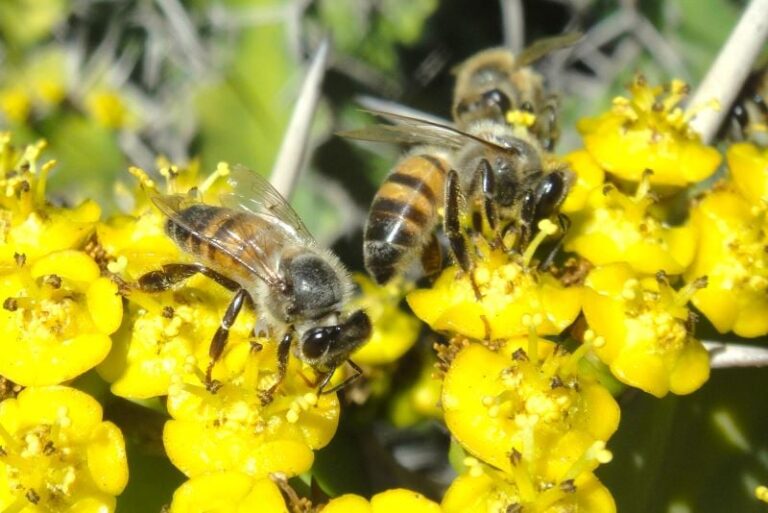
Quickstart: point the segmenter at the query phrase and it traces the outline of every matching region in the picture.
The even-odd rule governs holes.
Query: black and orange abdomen
[[[425,153],[412,153],[397,164],[386,179],[374,198],[366,224],[364,239],[364,255],[366,268],[378,283],[385,283],[405,267],[425,244],[434,229],[438,219],[438,211],[443,203],[443,190],[448,164],[444,157]]]
[[[237,280],[244,271],[241,264],[237,262],[233,256],[241,257],[246,250],[244,243],[245,237],[242,231],[249,226],[245,214],[230,209],[202,204],[195,204],[183,210],[178,213],[178,220],[168,219],[166,225],[166,232],[173,241],[185,252],[190,254],[206,265],[233,279]]]

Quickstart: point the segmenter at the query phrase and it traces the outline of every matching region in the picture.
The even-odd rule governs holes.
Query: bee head
[[[361,310],[357,310],[341,323],[337,325],[316,327],[308,330],[303,334],[300,341],[299,354],[301,359],[321,371],[328,371],[332,370],[344,362],[352,352],[366,342],[371,335],[372,327],[371,322],[367,314]]]

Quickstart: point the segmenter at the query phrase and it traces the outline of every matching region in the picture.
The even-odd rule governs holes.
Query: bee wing
[[[565,48],[574,45],[582,38],[583,34],[579,32],[571,32],[566,34],[540,39],[534,42],[515,56],[515,66],[520,67],[526,66],[538,60],[548,54],[556,50]]]
[[[317,243],[299,216],[278,191],[270,184],[268,180],[257,173],[241,165],[234,165],[232,169],[228,180],[232,188],[232,192],[221,194],[220,199],[221,205],[225,207],[246,212],[274,223],[285,232],[288,237],[293,238],[295,242],[312,245]]]
[[[418,126],[407,124],[391,125],[377,124],[358,129],[347,131],[338,132],[337,135],[351,139],[375,142],[381,142],[410,145],[431,145],[443,147],[450,149],[459,149],[467,140],[450,133],[444,133],[427,126]]]
[[[156,195],[151,197],[153,202],[171,221],[201,240],[209,244],[234,259],[263,281],[272,286],[279,286],[282,282],[279,276],[270,266],[264,249],[267,241],[257,240],[244,240],[240,234],[232,230],[227,230],[223,233],[217,232],[216,236],[209,235],[201,232],[190,225],[181,213],[188,208],[201,202],[189,196],[178,195]],[[261,238],[270,237],[270,233],[262,233]],[[248,248],[244,252],[242,248]]]
[[[455,150],[460,149],[470,142],[478,143],[501,152],[509,152],[513,150],[504,147],[453,127],[431,121],[393,113],[380,111],[366,111],[395,123],[391,125],[378,124],[351,131],[338,132],[337,134],[352,139],[379,142],[386,142],[411,145],[422,144],[433,145]]]

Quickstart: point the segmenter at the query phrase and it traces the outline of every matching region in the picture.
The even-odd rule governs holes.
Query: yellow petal
[[[293,440],[276,440],[272,441],[260,440],[250,433],[241,433],[229,431],[219,432],[214,428],[194,422],[171,420],[166,423],[163,434],[164,445],[169,458],[174,465],[187,475],[193,477],[210,471],[236,470],[258,477],[262,477],[274,472],[281,472],[293,477],[310,469],[314,458],[312,450],[304,443]]]
[[[58,384],[76,377],[97,365],[109,352],[112,343],[108,335],[98,333],[84,333],[67,340],[61,340],[56,347],[34,341],[23,342],[18,338],[7,345],[4,356],[0,360],[0,374],[17,383],[27,386],[38,386]],[[25,335],[16,333],[18,337]],[[5,323],[0,322],[0,327]]]
[[[112,495],[120,495],[128,482],[128,470],[124,438],[118,427],[110,422],[102,422],[93,432],[87,450],[88,467],[95,484],[103,491]]]
[[[360,496],[352,494],[345,494],[329,501],[327,505],[322,508],[322,513],[373,513],[369,502]]]
[[[675,366],[670,375],[669,380],[669,387],[672,392],[676,394],[682,395],[691,393],[697,390],[708,380],[710,373],[710,360],[708,352],[700,342],[695,340],[691,340],[680,354],[675,362]]]
[[[33,266],[31,270],[31,275],[36,278],[46,275],[55,274],[63,278],[77,282],[90,282],[99,277],[100,271],[98,266],[92,258],[82,251],[70,250],[64,250],[51,253],[39,259]]]
[[[289,513],[278,486],[269,479],[255,479],[245,474],[237,472],[217,472],[196,477],[182,484],[174,493],[170,513],[248,513],[252,512],[267,513]]]
[[[107,278],[97,278],[90,286],[87,292],[87,302],[89,311],[95,325],[102,333],[111,334],[118,330],[122,320],[123,310],[123,303],[122,298],[118,292],[118,287],[113,281]]]
[[[75,441],[87,442],[90,438],[91,434],[101,421],[102,417],[102,407],[95,399],[81,391],[66,386],[48,386],[42,387],[26,388],[17,396],[19,421],[20,427],[42,424],[48,424],[52,425],[64,422],[68,431],[68,435]],[[4,406],[6,402],[0,403]]]
[[[439,505],[427,499],[419,493],[404,489],[393,489],[374,495],[371,500],[371,507],[372,513],[390,513],[394,512],[403,513],[440,513],[441,509]]]

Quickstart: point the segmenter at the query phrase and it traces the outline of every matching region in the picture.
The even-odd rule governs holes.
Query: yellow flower
[[[390,489],[373,496],[369,502],[357,495],[349,494],[332,499],[322,510],[323,513],[390,513],[394,512],[403,513],[438,513],[442,511],[440,506],[416,492],[404,489]]]
[[[755,495],[758,499],[759,500],[763,502],[768,503],[768,487],[764,486],[765,485],[761,485],[755,488]]]
[[[708,276],[708,286],[695,294],[692,302],[712,323],[718,331],[724,333],[730,331],[745,337],[756,337],[768,333],[768,256],[765,250],[768,240],[766,229],[766,208],[752,207],[737,193],[725,189],[719,189],[708,194],[692,208],[691,219],[700,227],[700,241],[695,260],[685,276],[689,282],[700,276]]]
[[[255,354],[248,344],[237,344],[225,353],[224,361],[219,367],[226,375],[217,376],[224,384],[214,395],[200,385],[175,383],[169,390],[168,409],[173,419],[167,422],[164,432],[164,442],[169,459],[188,476],[193,477],[210,471],[235,470],[257,477],[264,477],[273,472],[281,472],[291,477],[309,470],[313,461],[313,450],[325,446],[332,438],[337,428],[339,413],[339,403],[335,394],[325,394],[318,397],[313,386],[302,374],[309,371],[295,358],[291,358],[288,372],[272,402],[263,405],[261,391],[273,383],[277,364],[276,343],[260,338],[263,348]]]
[[[0,404],[0,505],[3,511],[45,511],[68,512],[96,511],[113,512],[115,507],[115,496],[121,493],[127,483],[128,471],[123,435],[114,424],[102,421],[102,409],[98,402],[84,393],[68,387],[52,386],[25,389],[14,399],[7,399]]]
[[[627,264],[615,264],[592,270],[585,281],[584,313],[591,330],[585,336],[585,342],[591,342],[595,352],[610,368],[615,377],[624,383],[641,389],[660,398],[670,391],[676,394],[687,394],[696,390],[709,378],[709,357],[705,348],[689,331],[689,319],[691,314],[686,304],[693,293],[703,285],[699,279],[677,292],[663,278],[638,275]]]
[[[111,390],[115,395],[136,399],[166,395],[173,381],[178,378],[197,383],[210,362],[209,353],[210,342],[220,323],[233,294],[204,276],[193,276],[178,290],[154,294],[131,291],[125,315],[126,323],[113,337],[113,349],[97,370],[104,379],[112,384]],[[227,346],[230,349],[238,345],[248,345],[255,319],[253,313],[244,309],[231,329]],[[223,367],[217,365],[214,369],[214,378],[218,378]]]
[[[46,143],[41,141],[20,151],[12,147],[9,133],[0,133],[0,269],[13,269],[18,255],[23,255],[24,260],[29,263],[50,252],[66,249],[79,249],[91,235],[100,216],[100,208],[95,202],[88,200],[74,208],[53,207],[46,203],[45,190],[48,174],[55,164],[52,160],[38,167],[37,161]]]
[[[575,173],[576,178],[561,208],[562,212],[567,213],[577,212],[583,209],[586,205],[591,192],[602,185],[605,173],[586,150],[578,150],[565,155],[562,159],[569,164],[569,169]]]
[[[46,255],[30,266],[25,264],[16,272],[0,276],[0,298],[4,301],[0,316],[0,329],[4,334],[4,346],[0,358],[0,374],[19,384],[27,386],[56,384],[73,378],[92,368],[105,358],[111,347],[110,334],[117,330],[122,320],[122,299],[118,294],[117,286],[110,279],[101,277],[97,264],[85,253],[73,250],[64,250]]]
[[[126,104],[124,100],[117,91],[106,89],[99,89],[88,94],[85,101],[85,106],[88,113],[92,117],[101,125],[107,128],[114,129],[119,129],[126,128],[132,121],[133,116]]]
[[[267,478],[255,478],[243,473],[232,471],[205,474],[195,477],[182,484],[174,493],[169,513],[249,513],[253,512],[266,513],[289,513],[279,488],[274,482]]]
[[[581,294],[579,287],[564,287],[556,278],[546,273],[539,273],[524,260],[500,250],[493,250],[485,257],[477,261],[473,276],[480,294],[480,300],[476,296],[471,277],[460,272],[455,266],[445,269],[430,289],[421,289],[411,292],[407,297],[408,303],[416,315],[435,330],[455,333],[478,339],[502,339],[527,334],[531,325],[535,325],[536,332],[542,335],[558,334],[574,321],[580,310]]]
[[[193,382],[208,367],[210,342],[232,297],[232,293],[204,276],[197,275],[190,278],[173,290],[155,294],[149,294],[130,289],[126,291],[128,302],[125,327],[115,334],[113,350],[97,371],[112,384],[112,393],[131,398],[145,398],[164,395],[175,378]],[[108,270],[127,283],[133,283],[147,272],[160,269],[162,265],[190,261],[164,232],[166,218],[149,203],[146,193],[136,190],[132,199],[134,214],[117,216],[97,226],[98,244]],[[205,180],[197,180],[197,167],[179,168],[165,163],[160,173],[166,178],[166,192],[183,192],[196,185],[202,193],[207,194],[212,184],[226,173],[219,169]],[[244,309],[229,333],[229,348],[243,342],[247,346],[255,320],[253,313]],[[159,192],[157,186],[144,171],[133,167],[132,172],[147,192]],[[214,378],[220,369],[215,367]]]
[[[421,324],[417,319],[400,309],[399,304],[405,293],[403,286],[396,283],[391,283],[385,286],[379,286],[365,275],[357,273],[352,276],[361,290],[361,294],[350,304],[350,309],[364,309],[371,319],[373,328],[371,339],[351,356],[354,361],[361,364],[378,365],[394,362],[413,346],[418,337]]]
[[[508,473],[515,473],[515,454],[526,461],[525,468],[540,479],[551,480],[567,473],[595,443],[607,440],[617,428],[619,420],[619,408],[609,392],[593,379],[578,375],[578,354],[569,355],[561,347],[532,335],[527,341],[509,341],[502,350],[503,354],[494,352],[479,344],[472,344],[463,349],[452,363],[445,377],[442,398],[446,424],[457,441],[479,459]]]
[[[752,143],[738,143],[729,147],[726,156],[732,180],[738,192],[755,205],[765,207],[768,202],[768,147],[762,150]]]
[[[32,108],[32,100],[27,90],[20,86],[11,86],[0,90],[0,110],[8,120],[17,123],[23,123],[27,119]]]
[[[577,126],[583,135],[586,149],[605,170],[620,178],[631,181],[639,182],[647,169],[654,171],[650,181],[655,185],[682,186],[705,179],[715,171],[722,158],[716,149],[703,145],[696,133],[689,128],[690,115],[685,114],[678,105],[687,95],[689,86],[678,80],[673,80],[667,88],[649,86],[642,77],[637,77],[630,86],[631,99],[621,97],[615,98],[612,110],[596,118],[582,119]]]
[[[639,186],[634,196],[628,196],[612,186],[594,189],[589,196],[587,208],[571,216],[573,224],[566,236],[564,248],[579,254],[595,265],[604,265],[617,262],[626,262],[639,272],[652,273],[662,270],[669,274],[681,274],[692,260],[696,251],[697,231],[691,222],[678,227],[670,227],[655,217],[651,210],[654,200],[649,196],[647,177]]]
[[[524,477],[516,479],[512,476],[505,476],[488,468],[485,472],[477,472],[461,475],[451,484],[442,501],[443,513],[525,512],[550,513],[614,513],[617,509],[609,490],[591,473],[583,473],[575,478],[552,482],[528,481]]]

